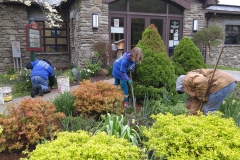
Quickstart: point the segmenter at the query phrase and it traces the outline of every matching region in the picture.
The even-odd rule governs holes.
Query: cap
[[[179,91],[184,92],[183,85],[182,87],[182,83],[184,79],[185,75],[180,75],[177,80],[176,83],[176,91]]]

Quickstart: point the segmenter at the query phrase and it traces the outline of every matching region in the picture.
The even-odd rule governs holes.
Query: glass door
[[[110,28],[111,30],[111,34],[110,40],[111,38],[112,51],[110,59],[112,61],[109,63],[113,63],[117,58],[121,57],[123,52],[124,52],[125,48],[126,48],[124,44],[125,44],[125,37],[126,32],[125,27],[126,29],[125,24],[126,26],[125,20],[126,20],[125,16],[116,16],[112,15],[114,16],[110,16],[111,24]]]
[[[158,32],[162,38],[162,39],[165,43],[165,38],[166,40],[165,36],[166,34],[165,33],[167,32],[163,32],[165,29],[165,24],[164,26],[165,22],[165,18],[155,17],[149,17],[149,19],[148,17],[149,21],[148,25],[153,24],[158,28]]]

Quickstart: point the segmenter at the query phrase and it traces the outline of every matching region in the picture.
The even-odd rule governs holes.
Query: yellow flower
[[[236,103],[235,102],[235,100],[232,100],[232,104]]]
[[[0,134],[1,134],[3,130],[2,126],[0,126]]]
[[[226,104],[225,100],[224,102],[223,100],[223,104]]]
[[[135,124],[135,119],[132,119],[132,124]]]

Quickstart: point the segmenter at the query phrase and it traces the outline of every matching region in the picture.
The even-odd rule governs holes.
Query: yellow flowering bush
[[[2,134],[3,130],[2,126],[0,124],[0,136]]]

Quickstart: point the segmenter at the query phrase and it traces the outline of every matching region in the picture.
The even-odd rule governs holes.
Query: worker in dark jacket
[[[236,84],[236,79],[232,76],[224,71],[216,70],[213,77],[210,85],[209,92],[206,94],[207,89],[214,70],[212,69],[199,69],[188,72],[186,75],[182,75],[178,77],[176,84],[176,89],[178,93],[182,93],[186,92],[190,97],[186,102],[186,108],[190,111],[189,114],[192,115],[196,115],[198,110],[200,110],[200,109],[202,105],[202,109],[201,111],[205,114],[216,111],[220,106],[223,101],[228,94],[235,88]]]
[[[39,94],[39,96],[43,96],[44,93],[47,93],[51,91],[48,86],[51,88],[54,86],[54,69],[52,65],[48,60],[45,59],[41,60],[37,60],[33,62],[28,63],[26,66],[27,69],[32,69],[31,76],[30,74],[32,86],[31,96],[32,98]],[[49,86],[48,83],[48,79],[49,81]]]
[[[135,47],[130,51],[132,52],[127,52],[123,54],[123,56],[117,59],[114,63],[112,73],[113,77],[114,75],[115,82],[114,80],[114,85],[120,85],[124,93],[124,106],[127,107],[128,107],[128,85],[130,85],[130,87],[133,83],[132,81],[127,74],[128,73],[135,70],[135,67],[136,63],[141,63],[142,59],[142,51],[139,47]]]

